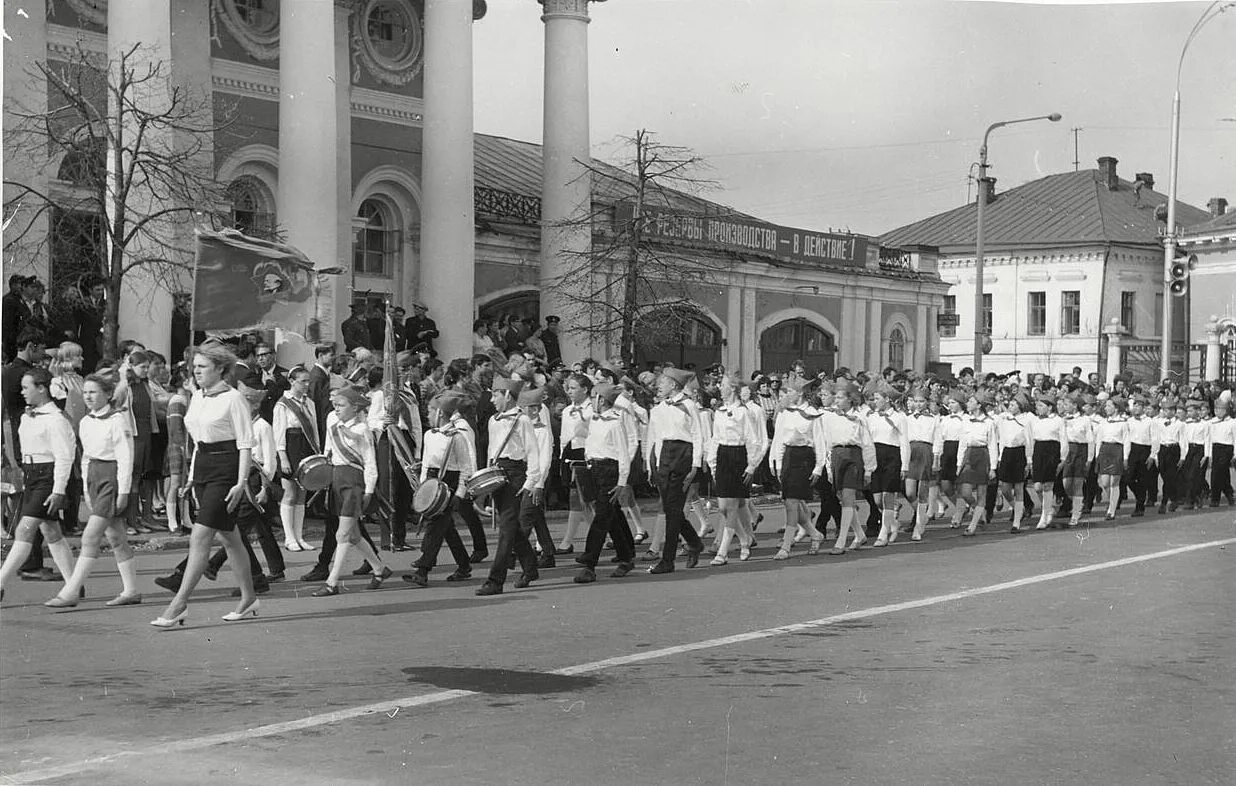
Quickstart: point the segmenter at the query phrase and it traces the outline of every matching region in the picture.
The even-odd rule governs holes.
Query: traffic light
[[[1190,273],[1197,266],[1197,255],[1186,255],[1178,249],[1170,268],[1169,288],[1172,295],[1180,297],[1187,293]]]

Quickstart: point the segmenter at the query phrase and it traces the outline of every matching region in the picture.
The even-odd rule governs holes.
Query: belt
[[[235,440],[229,440],[210,443],[197,442],[197,448],[198,452],[208,455],[221,455],[239,451],[238,450]]]
[[[517,464],[522,465],[526,464],[526,459],[518,459],[507,457],[500,457],[496,459],[497,464],[498,463]]]
[[[23,468],[31,468],[54,465],[54,461],[34,461],[34,456],[25,456],[23,459]]]
[[[931,445],[931,442],[926,440],[912,440],[911,443],[914,444]]]
[[[587,459],[586,463],[591,467],[594,466],[606,466],[610,465],[617,466],[619,462],[615,459],[607,458],[594,458],[592,459]]]
[[[670,439],[661,440],[663,444],[673,444],[692,445],[693,443],[684,440]]]

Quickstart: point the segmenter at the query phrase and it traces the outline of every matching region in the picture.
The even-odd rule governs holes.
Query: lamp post
[[[1047,115],[996,122],[989,126],[985,132],[980,150],[976,228],[975,271],[974,343],[972,365],[977,379],[982,370],[983,340],[986,334],[984,322],[984,289],[983,280],[984,258],[984,217],[987,194],[987,167],[988,137],[992,131],[1003,126],[1040,120],[1059,121],[1062,117],[1058,112]]]
[[[1170,290],[1171,270],[1174,259],[1177,237],[1176,212],[1180,117],[1180,83],[1184,58],[1189,46],[1204,25],[1222,13],[1236,6],[1236,2],[1216,0],[1207,7],[1193,27],[1182,48],[1178,63],[1172,110],[1172,122],[1170,142],[1169,183],[1166,232],[1164,239],[1163,290],[1163,308],[1161,338],[1160,380],[1166,380],[1171,367],[1173,294]]]

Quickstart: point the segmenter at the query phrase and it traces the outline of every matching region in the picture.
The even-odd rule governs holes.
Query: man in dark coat
[[[331,411],[330,398],[330,368],[335,358],[334,345],[325,344],[315,347],[315,360],[309,371],[309,386],[308,395],[313,400],[318,424],[319,435],[325,435],[325,423],[328,412]]]
[[[95,281],[91,285],[89,291],[82,302],[74,309],[70,329],[83,349],[83,373],[88,374],[95,371],[102,356],[103,332],[106,305],[104,283]]]
[[[351,315],[341,323],[341,332],[344,343],[344,352],[350,352],[359,346],[368,349],[372,346],[367,323],[365,318],[366,304],[362,302],[353,302],[351,306]]]
[[[547,363],[551,365],[561,360],[561,351],[557,332],[560,321],[558,316],[550,315],[545,318],[546,326],[541,330],[540,338],[545,347]]]
[[[414,315],[406,320],[404,333],[407,343],[411,346],[415,346],[423,342],[429,345],[430,354],[434,356],[433,347],[433,340],[440,336],[435,321],[427,316],[428,308],[423,302],[414,302],[412,306]]]
[[[254,355],[257,368],[252,378],[255,383],[259,383],[266,393],[259,407],[260,414],[268,423],[273,422],[273,413],[275,405],[284,392],[290,388],[290,384],[287,379],[288,370],[276,364],[275,348],[265,343],[259,343],[256,347]]]

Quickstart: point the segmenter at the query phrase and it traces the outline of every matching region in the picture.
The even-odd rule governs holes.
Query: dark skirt
[[[1007,483],[1011,484],[1024,483],[1026,479],[1027,461],[1026,449],[1024,445],[1004,448],[1001,452],[1000,459],[997,469],[997,480],[1002,483]]]
[[[239,466],[239,453],[234,440],[215,443],[198,443],[194,460],[193,490],[196,497],[198,509],[196,522],[219,531],[233,531],[236,526],[235,519],[227,508],[227,494],[236,483]]]
[[[959,442],[955,440],[944,441],[939,478],[942,481],[954,482],[957,478],[957,459]]]
[[[990,458],[987,445],[976,447],[967,447],[963,456],[962,465],[958,474],[958,482],[974,486],[987,485],[990,481]]]
[[[717,450],[715,472],[715,497],[727,499],[745,499],[749,497],[749,486],[742,481],[747,468],[747,454],[746,447],[742,445],[718,445]]]
[[[1035,443],[1031,467],[1031,480],[1036,483],[1054,483],[1057,467],[1060,463],[1060,446],[1058,441],[1039,441]]]
[[[930,443],[923,441],[913,441],[910,445],[911,450],[910,465],[907,471],[906,480],[912,480],[920,482],[932,482],[936,480],[936,474],[933,466],[934,462],[933,447]]]
[[[1063,463],[1061,474],[1062,478],[1069,479],[1085,479],[1088,474],[1088,447],[1087,443],[1071,442],[1068,449],[1068,453]]]
[[[362,470],[351,466],[333,466],[332,485],[332,497],[336,515],[342,517],[359,518],[363,513],[364,508],[363,501],[365,486],[364,474]]]
[[[876,442],[875,446],[876,454],[876,466],[871,478],[869,489],[872,493],[895,493],[901,491],[903,484],[901,474],[902,469],[900,447]]]
[[[117,463],[113,460],[108,461],[91,459],[87,468],[86,487],[92,515],[104,518],[114,518],[124,513],[116,508],[118,494]]]
[[[863,487],[864,475],[865,471],[861,447],[853,445],[834,446],[831,455],[834,488],[861,491]]]
[[[21,502],[21,516],[30,517],[46,520],[52,520],[44,507],[47,500],[53,492],[54,482],[54,462],[28,463],[23,465],[24,483]]]
[[[1123,475],[1124,469],[1123,445],[1119,443],[1105,442],[1100,445],[1096,460],[1098,474],[1117,476]]]
[[[810,446],[787,446],[782,461],[780,482],[782,499],[811,501],[814,497],[811,479],[815,464],[815,450]]]
[[[291,470],[294,474],[302,459],[314,454],[309,442],[302,430],[298,428],[288,428],[285,433],[285,447]]]

